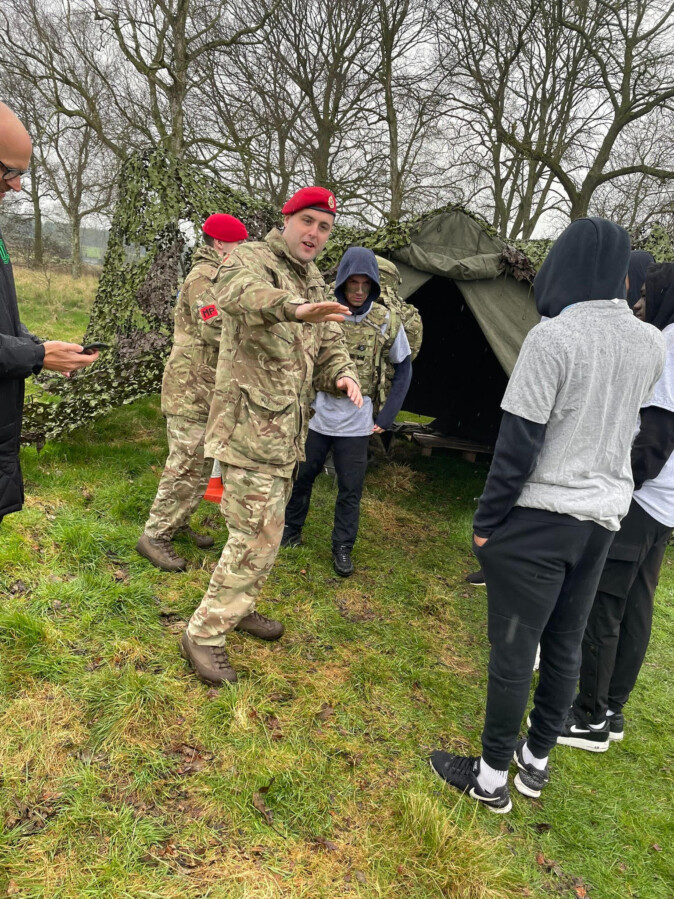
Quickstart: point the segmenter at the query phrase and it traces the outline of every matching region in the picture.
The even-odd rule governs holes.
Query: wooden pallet
[[[412,435],[414,442],[421,446],[421,456],[431,456],[433,449],[439,448],[457,450],[461,452],[463,458],[471,462],[476,462],[478,454],[492,455],[494,447],[475,443],[464,439],[438,434],[434,434],[416,430]]]

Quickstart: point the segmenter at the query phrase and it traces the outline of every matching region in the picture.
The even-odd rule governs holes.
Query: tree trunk
[[[35,266],[43,266],[44,258],[42,215],[40,204],[40,195],[39,188],[40,182],[34,155],[31,159],[30,167],[32,191],[32,198],[34,229],[33,259]]]
[[[71,222],[71,276],[75,279],[80,279],[82,272],[81,252],[80,241],[80,219],[76,215]]]

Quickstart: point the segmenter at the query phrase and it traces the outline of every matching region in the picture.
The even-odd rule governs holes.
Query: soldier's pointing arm
[[[205,303],[211,305],[215,310],[244,320],[245,324],[252,327],[270,326],[282,321],[296,321],[295,310],[298,306],[305,304],[306,300],[289,291],[275,287],[272,274],[254,247],[243,247],[227,258],[220,267],[218,279],[212,290],[204,298]]]

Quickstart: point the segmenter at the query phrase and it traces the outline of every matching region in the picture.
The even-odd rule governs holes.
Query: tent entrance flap
[[[448,279],[434,276],[408,298],[420,311],[424,326],[424,338],[421,350],[413,365],[413,378],[404,406],[406,411],[436,418],[434,426],[447,435],[490,445],[495,444],[501,417],[500,403],[507,384],[507,376],[464,298],[454,282]]]

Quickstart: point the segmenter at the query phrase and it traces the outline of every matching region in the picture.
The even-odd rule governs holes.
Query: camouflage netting
[[[158,150],[132,155],[124,166],[120,181],[119,201],[114,214],[103,270],[85,341],[103,341],[113,345],[95,365],[67,380],[46,371],[36,378],[42,390],[32,393],[26,403],[22,441],[41,447],[44,442],[100,417],[114,407],[158,391],[172,338],[172,311],[181,277],[189,268],[191,250],[186,249],[185,231],[190,222],[198,233],[205,218],[213,212],[226,212],[244,220],[252,239],[261,239],[282,216],[268,204],[248,198],[185,163],[176,163]],[[336,226],[327,249],[318,262],[329,277],[347,247],[361,244],[385,256],[409,243],[411,235],[430,217],[457,209],[470,216],[493,237],[495,233],[483,219],[453,204],[404,221],[391,223],[374,231]],[[535,270],[523,251],[509,246],[503,251],[502,266],[520,280],[532,280]]]
[[[254,240],[263,236],[280,217],[271,206],[250,199],[203,175],[197,168],[173,162],[157,151],[130,156],[120,178],[120,199],[113,217],[103,271],[84,342],[103,341],[112,344],[114,349],[102,352],[100,362],[67,380],[45,371],[37,379],[43,390],[27,398],[21,441],[42,446],[46,440],[67,432],[108,412],[112,408],[158,391],[172,336],[172,312],[182,267],[189,267],[189,254],[180,225],[191,223],[198,232],[205,218],[214,211],[227,212],[243,220]]]

